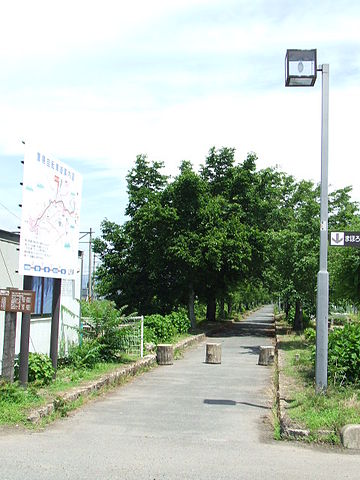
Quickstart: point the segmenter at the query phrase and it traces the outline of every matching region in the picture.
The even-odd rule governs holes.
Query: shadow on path
[[[264,318],[260,318],[249,319],[239,322],[223,321],[219,326],[219,331],[208,335],[209,337],[214,338],[219,338],[239,336],[270,337],[275,337],[275,325],[272,314],[271,317]]]
[[[232,400],[220,399],[205,399],[203,403],[205,404],[212,405],[225,405],[229,406],[244,405],[253,407],[263,409],[269,410],[271,408],[268,406],[260,405],[248,402],[236,401]]]

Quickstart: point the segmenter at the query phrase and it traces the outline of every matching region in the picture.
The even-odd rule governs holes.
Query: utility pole
[[[94,231],[91,227],[88,231],[84,231],[79,233],[82,235],[79,239],[79,243],[84,244],[88,244],[88,292],[87,297],[89,302],[91,301],[93,292],[93,273],[95,269],[95,266],[93,270],[93,262],[92,243]],[[89,235],[89,241],[81,241],[88,235]],[[94,266],[95,264],[95,258],[94,260]]]
[[[329,299],[329,276],[327,267],[328,245],[328,134],[329,112],[329,64],[324,64],[317,67],[317,49],[308,50],[288,49],[285,60],[285,86],[296,87],[313,87],[316,81],[318,71],[322,71],[322,105],[321,128],[321,180],[320,203],[320,256],[319,269],[317,277],[317,299],[316,322],[316,354],[315,371],[316,393],[325,393],[327,388],[328,348],[328,321]]]
[[[91,301],[92,297],[92,228],[90,228],[89,235],[89,266],[88,285],[88,296],[89,302]]]
[[[329,64],[324,64],[319,68],[322,72],[322,113],[321,146],[321,183],[320,206],[320,259],[319,270],[317,280],[317,303],[316,326],[316,365],[315,369],[316,389],[318,393],[325,392],[327,388],[328,341],[328,315],[329,293],[329,275],[327,269],[328,243],[328,133],[329,111]]]

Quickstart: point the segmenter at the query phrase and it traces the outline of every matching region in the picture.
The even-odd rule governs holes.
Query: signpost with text
[[[4,335],[3,348],[2,375],[3,377],[12,382],[14,378],[15,343],[16,339],[16,327],[17,313],[20,312],[30,314],[34,312],[35,300],[35,292],[31,290],[19,290],[12,288],[5,289],[0,289],[0,310],[5,311]]]
[[[360,231],[356,232],[350,231],[343,231],[341,232],[330,232],[330,246],[341,247],[355,247],[360,248]]]

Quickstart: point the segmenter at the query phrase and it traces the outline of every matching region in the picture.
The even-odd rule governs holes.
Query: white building
[[[62,280],[59,332],[59,357],[67,351],[69,344],[78,342],[78,330],[80,319],[80,298],[82,263],[82,252],[79,252],[76,280]],[[49,354],[50,347],[52,293],[52,279],[40,277],[33,277],[33,289],[36,293],[36,302],[35,313],[31,315],[29,351]],[[19,235],[2,230],[0,230],[0,290],[9,287],[23,289],[23,277],[17,273],[19,252]],[[0,311],[0,364],[2,364],[4,328],[4,320],[5,312]],[[21,317],[20,312],[17,316],[16,341],[16,355],[20,349]]]

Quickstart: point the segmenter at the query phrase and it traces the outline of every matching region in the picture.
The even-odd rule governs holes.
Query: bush
[[[16,384],[12,383],[2,380],[0,380],[0,406],[2,402],[3,403],[9,402],[16,403],[21,403],[21,402],[23,398],[23,393]]]
[[[49,384],[53,380],[54,374],[54,370],[52,366],[52,362],[49,356],[45,354],[35,353],[29,353],[28,380],[28,382],[32,382],[36,383],[40,385],[45,385]],[[19,359],[15,363],[15,378],[18,379],[19,377]]]
[[[65,363],[72,365],[77,368],[92,368],[101,361],[101,355],[100,353],[101,347],[99,343],[96,339],[92,340],[83,340],[80,345],[70,345],[68,355]]]
[[[126,307],[122,307],[121,309],[117,309],[115,303],[107,300],[95,300],[90,303],[86,302],[81,302],[82,317],[87,317],[87,323],[90,328],[85,329],[81,332],[85,341],[91,341],[96,342],[99,348],[97,352],[101,358],[94,363],[102,360],[107,362],[110,361],[116,361],[118,357],[118,353],[122,351],[126,346],[128,342],[127,338],[129,331],[127,328],[119,328],[123,322],[125,317],[123,313]],[[90,349],[96,345],[93,343]]]
[[[177,331],[174,325],[172,324],[170,316],[164,316],[157,314],[153,314],[144,318],[144,326],[146,329],[148,337],[152,337],[152,341],[155,343],[164,342],[169,342],[176,335]],[[150,341],[147,338],[146,341]]]
[[[154,343],[169,342],[178,334],[182,334],[187,333],[190,329],[191,325],[187,315],[186,311],[183,309],[176,312],[172,312],[171,314],[164,316],[157,314],[144,317],[144,341]]]
[[[359,383],[360,379],[360,324],[350,324],[343,327],[345,328],[338,328],[329,333],[328,352],[328,369],[329,377],[333,382],[335,384],[354,384]]]
[[[154,329],[145,325],[145,318],[144,321],[144,344],[149,343],[154,343],[154,344],[158,343],[158,340],[155,333]]]
[[[171,314],[167,315],[167,317],[175,328],[178,334],[181,334],[188,333],[190,329],[191,325],[190,321],[187,314],[186,310],[182,309],[177,312],[172,312]]]
[[[314,345],[316,341],[316,330],[313,328],[309,327],[304,330],[304,334],[305,338],[310,344]]]

